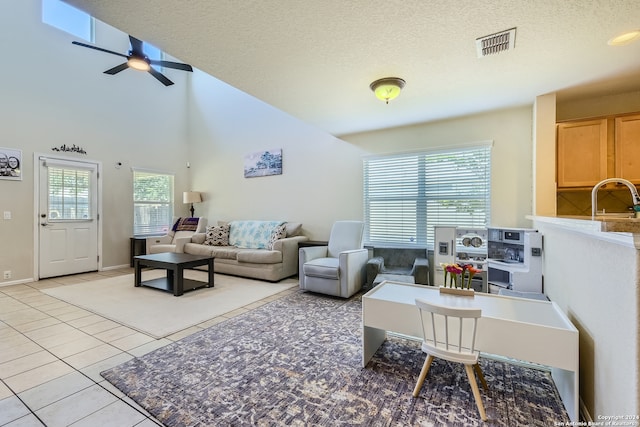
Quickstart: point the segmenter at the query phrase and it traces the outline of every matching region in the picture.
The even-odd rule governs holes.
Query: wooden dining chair
[[[427,356],[421,371],[416,385],[413,391],[413,396],[417,398],[424,382],[432,362],[435,357],[452,362],[464,364],[466,372],[476,403],[481,419],[486,422],[487,418],[473,370],[475,370],[485,390],[489,390],[478,362],[479,352],[475,350],[475,340],[477,328],[477,321],[481,316],[481,309],[450,307],[433,304],[421,299],[416,299],[415,302],[420,311],[424,339],[421,349]]]

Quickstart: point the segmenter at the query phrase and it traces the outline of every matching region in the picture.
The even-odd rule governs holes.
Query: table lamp
[[[192,204],[191,205],[190,209],[191,215],[191,217],[194,217],[194,208],[193,204],[196,203],[202,202],[201,192],[191,191],[185,191],[187,192],[183,192],[183,203],[187,204],[188,203]]]

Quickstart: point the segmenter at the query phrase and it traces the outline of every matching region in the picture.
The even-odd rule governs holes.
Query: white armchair
[[[365,279],[365,270],[368,257],[368,250],[363,248],[364,223],[360,221],[338,221],[333,225],[327,246],[304,247],[299,249],[299,276],[300,288],[304,290],[347,298],[359,291],[363,286]]]
[[[196,233],[203,233],[206,231],[207,219],[203,217],[195,218],[174,218],[172,229],[166,235],[157,237],[150,237],[146,239],[146,254],[153,254],[167,252],[184,252],[184,245],[190,241],[192,236]]]

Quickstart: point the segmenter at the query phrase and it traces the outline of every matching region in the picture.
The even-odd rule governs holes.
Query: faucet
[[[636,188],[630,181],[620,178],[610,178],[601,181],[594,186],[592,190],[592,217],[595,217],[597,213],[597,195],[598,189],[608,183],[617,182],[626,185],[629,189],[631,193],[634,207],[640,206],[640,196]]]

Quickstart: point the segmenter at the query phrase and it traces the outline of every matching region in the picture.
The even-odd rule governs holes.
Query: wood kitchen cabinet
[[[561,123],[557,124],[557,184],[559,188],[566,187],[591,187],[607,177],[607,154],[608,132],[607,119],[591,120]]]
[[[615,177],[621,177],[626,179],[635,184],[640,184],[640,114],[620,116],[615,118]]]
[[[636,113],[586,120],[557,123],[557,189],[585,188],[589,189],[603,179],[616,177],[628,180],[635,184],[640,184],[640,113]]]

